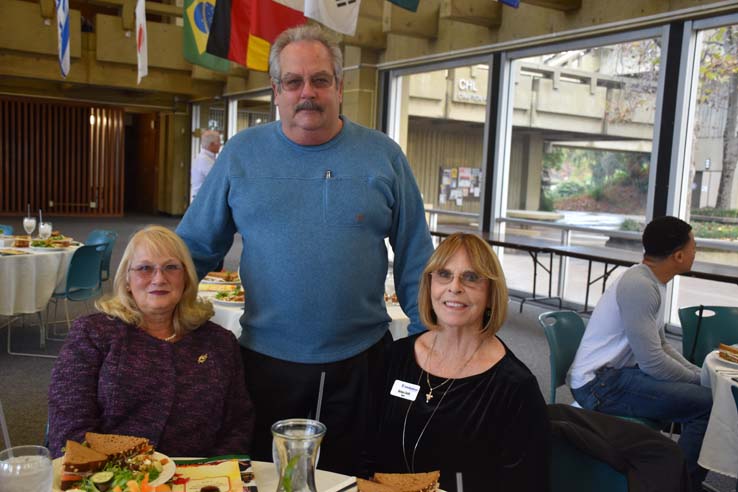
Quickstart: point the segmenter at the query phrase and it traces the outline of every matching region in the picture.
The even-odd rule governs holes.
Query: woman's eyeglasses
[[[468,287],[479,287],[487,278],[480,275],[472,271],[466,271],[459,274],[459,279],[462,284]],[[440,269],[430,273],[432,278],[441,285],[450,284],[456,276],[452,271],[445,269]]]
[[[175,263],[170,263],[168,264],[162,265],[142,264],[131,267],[128,270],[134,273],[138,277],[142,279],[150,279],[154,277],[157,270],[167,277],[171,277],[179,275],[184,271],[183,265]]]

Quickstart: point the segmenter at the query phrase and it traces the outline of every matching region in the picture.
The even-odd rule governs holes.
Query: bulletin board
[[[443,205],[447,203],[452,203],[459,207],[463,206],[465,200],[479,200],[481,191],[482,173],[481,169],[470,167],[440,167],[439,192],[439,205]]]

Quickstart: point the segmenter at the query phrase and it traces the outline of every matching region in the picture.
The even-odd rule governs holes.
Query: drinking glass
[[[273,456],[279,478],[277,492],[316,492],[314,473],[320,444],[326,431],[326,426],[317,420],[293,418],[276,422],[272,425],[273,443]]]
[[[48,239],[51,235],[52,231],[52,223],[48,222],[41,222],[39,225],[39,237],[44,240]]]
[[[31,235],[35,229],[37,223],[35,217],[28,216],[23,219],[23,227],[27,234]]]
[[[26,492],[31,491],[50,492],[52,488],[53,474],[53,467],[49,451],[45,447],[28,445],[10,448],[0,452],[0,482],[3,492]]]

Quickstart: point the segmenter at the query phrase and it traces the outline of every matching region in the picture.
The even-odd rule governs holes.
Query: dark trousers
[[[256,411],[256,421],[251,453],[252,460],[272,461],[272,444],[271,425],[276,421],[289,418],[316,418],[321,374],[325,372],[321,410],[319,420],[326,425],[327,431],[321,445],[318,465],[320,469],[354,476],[362,473],[365,449],[368,442],[368,428],[376,403],[374,397],[375,391],[383,382],[383,360],[385,349],[393,339],[388,332],[382,340],[362,353],[348,359],[331,363],[317,364],[295,363],[273,358],[242,347],[242,354],[244,363],[246,384]]]

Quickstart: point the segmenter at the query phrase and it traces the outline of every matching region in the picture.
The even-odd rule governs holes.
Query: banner
[[[145,0],[137,0],[135,11],[136,33],[137,60],[138,62],[138,78],[137,83],[140,84],[141,79],[149,74],[148,73],[147,40],[145,4]]]
[[[305,16],[314,19],[329,28],[346,35],[352,36],[355,34],[360,5],[360,0],[305,0]]]
[[[512,7],[517,8],[518,8],[520,3],[519,0],[498,0],[499,2]]]
[[[58,29],[58,56],[61,74],[64,79],[68,75],[70,68],[70,28],[69,7],[68,0],[56,0],[57,25]]]
[[[202,66],[211,70],[225,73],[229,72],[230,64],[228,60],[214,56],[206,52],[207,43],[217,0],[185,0],[184,7],[184,57],[188,62]]]
[[[281,32],[291,27],[305,23],[305,18],[302,11],[289,5],[299,5],[299,2],[282,0],[282,3],[272,0],[218,0],[214,13],[210,34],[207,44],[207,52],[221,58],[226,58],[254,70],[268,72],[268,56],[271,44]]]

